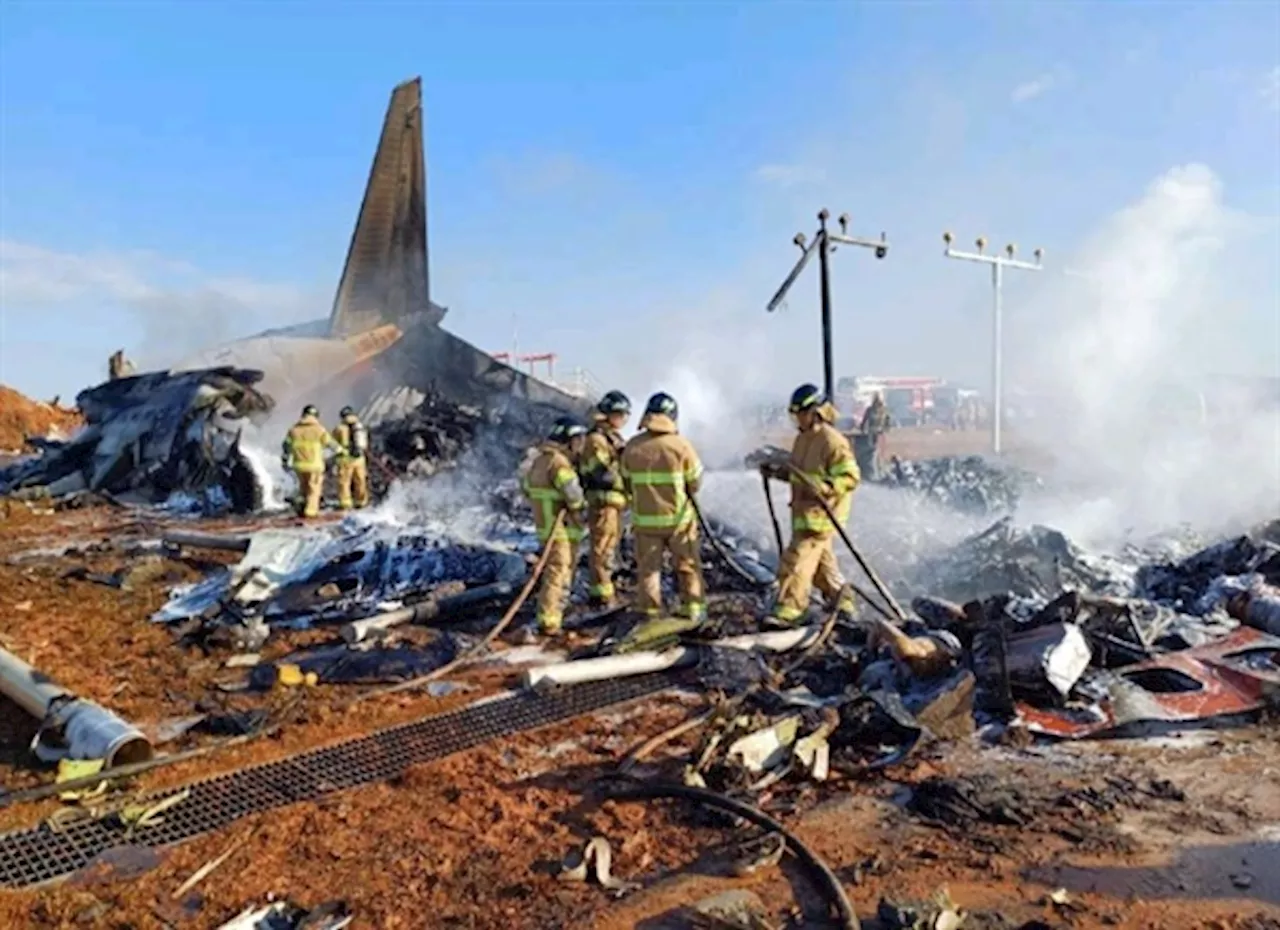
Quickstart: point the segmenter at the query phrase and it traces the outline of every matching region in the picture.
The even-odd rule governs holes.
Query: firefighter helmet
[[[575,438],[586,435],[587,431],[586,427],[577,421],[569,417],[562,417],[557,419],[548,436],[549,441],[566,444]]]
[[[678,417],[678,404],[672,396],[663,392],[657,392],[648,399],[645,410],[646,415],[664,415],[675,421]]]
[[[597,405],[597,410],[603,415],[622,414],[629,415],[631,411],[631,403],[628,397],[619,390],[611,390],[604,395]]]
[[[344,419],[350,417],[354,417],[356,414],[355,410],[350,406],[344,406],[340,412],[340,417]]]
[[[317,406],[313,404],[307,404],[302,411],[302,416],[307,417],[305,416],[319,417],[319,411]]]
[[[803,384],[792,393],[788,408],[789,413],[795,413],[816,408],[826,403],[828,399],[823,391],[814,384]]]

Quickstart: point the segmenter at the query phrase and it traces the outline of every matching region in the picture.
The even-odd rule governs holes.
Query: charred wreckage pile
[[[1137,550],[1106,556],[1086,552],[1051,527],[1021,527],[1007,516],[885,585],[864,565],[870,585],[853,620],[819,612],[794,628],[762,632],[759,621],[774,590],[774,557],[719,520],[703,521],[702,548],[710,598],[708,620],[640,619],[621,609],[571,611],[557,652],[539,650],[522,677],[530,691],[662,673],[703,695],[705,706],[682,725],[648,740],[623,759],[617,785],[603,789],[620,797],[679,797],[760,825],[813,873],[841,926],[858,926],[849,901],[827,867],[763,808],[797,789],[844,775],[859,777],[902,761],[929,742],[1024,731],[1056,739],[1090,738],[1245,720],[1266,712],[1280,692],[1280,520],[1181,557],[1156,557]],[[318,527],[261,530],[241,537],[172,533],[165,542],[168,553],[209,547],[240,552],[239,560],[176,592],[154,618],[210,653],[234,653],[249,691],[285,684],[339,683],[447,689],[474,663],[493,661],[490,643],[519,612],[536,573],[537,544],[530,513],[513,480],[490,483],[448,512],[406,525],[384,511]],[[210,462],[180,450],[213,448],[224,468],[235,468],[237,442],[210,443],[210,430],[270,408],[243,372],[194,372],[165,386],[128,379],[81,395],[87,431],[5,476],[11,488],[66,481],[68,490],[136,490],[142,462],[155,489],[175,489]],[[405,416],[373,425],[372,452],[402,474],[430,476],[458,466],[490,476],[514,473],[520,456],[559,412],[528,407],[488,413],[429,395]],[[973,459],[894,464],[882,482],[974,514],[1012,510],[1028,479]],[[907,808],[925,819],[986,815],[961,785],[918,785]],[[270,638],[303,627],[336,634],[270,663],[255,655]],[[625,539],[618,582],[624,592],[634,576]]]
[[[27,439],[39,452],[0,468],[0,495],[61,500],[92,494],[150,504],[161,504],[177,494],[191,495],[208,508],[248,512],[263,509],[265,481],[260,467],[242,443],[244,427],[264,419],[272,411],[273,401],[254,387],[263,379],[263,372],[224,367],[186,372],[156,372],[113,380],[81,392],[75,401],[86,422],[69,440]]]
[[[85,422],[68,440],[29,436],[25,443],[37,451],[0,467],[0,495],[24,499],[49,499],[71,505],[93,495],[115,502],[173,506],[206,514],[259,512],[273,505],[267,490],[277,483],[268,465],[276,458],[273,441],[254,433],[275,409],[274,400],[256,387],[264,378],[262,371],[225,367],[182,372],[155,372],[118,378],[81,392],[75,400]],[[454,403],[432,389],[413,393],[415,403],[388,416],[377,398],[371,404],[370,456],[375,463],[370,482],[375,496],[384,496],[393,477],[418,479],[458,467],[464,458],[469,469],[493,475],[513,474],[522,454],[564,410],[508,397],[485,408]]]

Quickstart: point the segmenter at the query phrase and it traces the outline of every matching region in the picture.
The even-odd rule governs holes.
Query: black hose
[[[765,498],[777,547],[779,569],[783,558],[784,547],[780,525],[777,515],[771,491],[769,475],[762,469],[761,476]]]
[[[694,495],[689,493],[688,498],[693,508],[700,526],[714,549],[726,565],[730,569],[754,588],[762,590],[771,586],[774,582],[760,579],[752,575],[735,562],[716,535],[711,530]]]
[[[685,799],[735,815],[761,828],[781,835],[792,854],[803,864],[825,889],[827,900],[845,930],[859,930],[860,923],[839,879],[821,859],[781,823],[757,808],[712,791],[672,783],[613,780],[613,786],[605,786],[606,793],[613,800],[637,800],[667,798]]]
[[[814,491],[813,497],[831,521],[836,531],[865,574],[896,617],[892,618],[902,622],[906,619],[906,615],[877,574],[863,557],[841,524],[834,511],[820,495],[812,480],[795,466],[788,462],[784,466]]]

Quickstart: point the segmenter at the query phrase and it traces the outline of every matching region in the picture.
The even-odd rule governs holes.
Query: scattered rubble
[[[917,461],[904,460],[894,457],[876,483],[891,487],[907,489],[960,512],[987,515],[1014,511],[1024,492],[1040,485],[1039,479],[1031,473],[1006,464],[995,464],[983,457],[974,455],[963,457],[946,457]]]
[[[1014,739],[1017,732],[1070,740],[1248,720],[1266,711],[1280,689],[1280,637],[1269,635],[1278,553],[1269,528],[1179,558],[1136,564],[1131,551],[1107,557],[1086,551],[1055,530],[1003,519],[897,581],[899,594],[929,592],[914,599],[905,620],[889,622],[866,603],[852,622],[816,614],[803,629],[758,633],[771,594],[771,561],[728,523],[707,521],[702,555],[712,597],[708,622],[640,622],[623,612],[571,612],[563,653],[535,655],[521,679],[537,689],[679,668],[692,670],[705,704],[682,724],[649,739],[627,768],[634,780],[604,793],[617,799],[660,791],[770,818],[849,784],[945,757],[944,743]],[[144,558],[152,562],[196,548],[230,563],[173,595],[153,616],[236,676],[218,684],[227,699],[310,693],[424,679],[469,649],[526,580],[535,543],[527,509],[509,480],[454,502],[448,515],[404,525],[379,512],[324,525],[212,534],[166,531]],[[501,425],[426,397],[413,428],[386,422],[379,450],[438,474],[491,458],[510,468],[532,426]],[[989,782],[927,777],[912,787],[905,809],[923,822],[953,829],[1035,830],[1045,805]],[[594,833],[569,873],[629,897],[645,881],[619,866],[617,837]],[[879,922],[926,919],[1000,926],[997,913],[892,895],[873,909]],[[181,739],[201,740],[229,711],[204,706],[182,721]],[[853,908],[823,888],[830,867],[810,849],[814,888],[849,927]],[[633,578],[628,545],[618,579],[625,595]],[[760,853],[743,869],[768,870],[779,860]],[[717,814],[688,812],[688,823],[728,823]],[[164,580],[149,571],[138,576],[139,589]],[[128,562],[103,577],[130,578]],[[789,838],[768,853],[797,852]],[[261,716],[241,730],[263,730]]]
[[[389,415],[393,397],[378,398],[371,404],[370,454],[381,465],[369,475],[375,495],[382,496],[392,475],[424,479],[444,470],[456,469],[465,460],[469,472],[487,475],[512,475],[527,450],[545,437],[556,418],[566,414],[563,408],[508,397],[498,398],[485,407],[453,403],[435,391],[413,392],[398,400],[418,403],[398,416]]]

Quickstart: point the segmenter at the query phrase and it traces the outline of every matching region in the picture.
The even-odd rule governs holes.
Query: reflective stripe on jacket
[[[847,438],[822,418],[816,424],[796,437],[789,463],[820,488],[829,483],[833,493],[825,499],[842,525],[847,522],[851,508],[852,493],[861,481],[861,475]],[[808,482],[795,475],[790,474],[792,531],[819,533],[835,533],[835,526],[818,502],[818,496]]]
[[[586,503],[578,477],[566,452],[557,444],[547,443],[540,447],[523,480],[523,491],[530,501],[532,507],[539,540],[544,543],[551,537],[556,518],[561,511],[580,512]],[[582,533],[579,527],[570,523],[567,517],[555,534],[557,540],[580,541]]]
[[[689,494],[697,492],[704,469],[691,443],[677,433],[675,423],[667,416],[650,414],[641,424],[644,431],[631,439],[626,445],[620,459],[622,477],[630,499],[633,531],[643,535],[665,535],[694,521],[696,516],[689,502]]]
[[[326,448],[337,450],[341,449],[329,433],[315,416],[304,416],[289,430],[283,443],[283,452],[289,463],[289,467],[297,472],[308,473],[324,472],[325,468],[324,452]]]
[[[625,486],[620,473],[619,456],[625,444],[620,433],[610,428],[606,422],[599,421],[587,435],[579,466],[588,501],[594,506],[622,509],[627,506]]]

